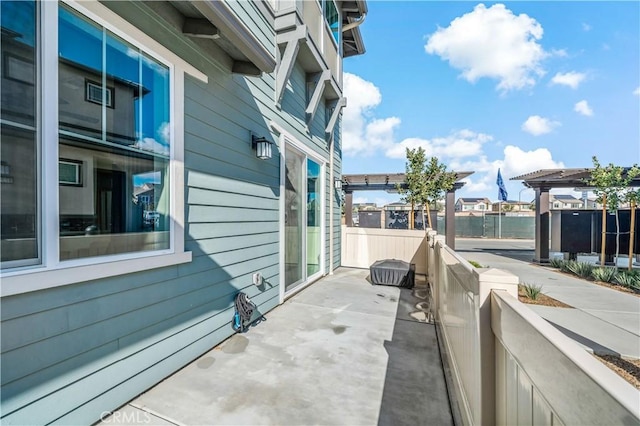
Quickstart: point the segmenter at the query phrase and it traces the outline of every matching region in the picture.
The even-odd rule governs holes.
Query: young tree
[[[424,178],[426,182],[425,187],[424,196],[420,198],[420,202],[425,206],[428,213],[428,220],[429,228],[433,229],[433,227],[430,213],[429,215],[430,206],[435,205],[438,200],[442,199],[446,192],[452,189],[457,179],[457,176],[455,172],[448,172],[445,164],[440,163],[436,157],[431,157],[424,171]]]
[[[436,206],[437,201],[443,197],[444,193],[452,188],[455,183],[457,177],[455,172],[446,172],[446,165],[440,163],[436,157],[431,157],[428,162],[423,148],[411,149],[407,148],[406,153],[407,157],[406,170],[406,188],[397,186],[404,202],[411,203],[410,222],[410,229],[414,228],[413,224],[414,210],[416,205],[423,206],[423,223],[425,223],[424,218],[424,210],[429,211],[430,206]],[[431,219],[431,215],[427,213],[428,224],[429,228],[433,229],[433,225]]]
[[[616,263],[619,255],[619,218],[618,211],[620,203],[626,200],[629,189],[630,182],[640,174],[640,170],[635,164],[632,168],[627,168],[620,166],[616,166],[611,163],[605,167],[600,164],[596,156],[592,156],[594,167],[591,173],[591,177],[588,181],[588,185],[594,187],[594,192],[597,198],[597,202],[601,203],[603,207],[602,223],[601,264],[603,267],[605,263],[606,233],[606,211],[614,211],[616,220]]]
[[[409,229],[414,229],[414,212],[415,206],[420,204],[425,188],[423,175],[426,163],[426,156],[423,148],[413,149],[406,148],[406,153],[407,161],[405,167],[405,176],[406,188],[398,184],[396,187],[402,196],[402,201],[406,203],[410,203],[411,207],[409,219]]]

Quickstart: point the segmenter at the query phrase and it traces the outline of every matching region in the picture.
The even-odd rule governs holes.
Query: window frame
[[[321,12],[323,17],[323,21],[325,28],[338,52],[340,56],[340,46],[342,39],[342,12],[337,3],[336,0],[322,0]],[[337,21],[338,23],[338,31],[340,40],[336,40],[334,36],[327,18],[326,11],[326,3],[332,2],[336,10],[338,17]]]
[[[39,198],[38,219],[40,256],[38,263],[15,267],[11,264],[1,271],[0,297],[17,294],[179,264],[191,261],[192,255],[184,250],[184,105],[184,79],[186,74],[203,82],[208,82],[207,76],[126,20],[95,0],[78,2],[71,0],[62,0],[58,2],[39,2],[37,34],[56,34],[56,37],[38,37],[39,78],[38,83],[38,119],[36,132],[39,146],[37,179]],[[58,9],[63,3],[104,28],[137,47],[147,55],[169,67],[170,77],[169,98],[170,104],[171,140],[169,165],[170,181],[170,244],[168,249],[144,252],[136,252],[60,261],[59,244],[59,179],[58,172],[59,158],[58,85]]]
[[[105,102],[105,106],[111,109],[115,109],[115,104],[114,100],[115,94],[115,87],[109,86],[102,88],[101,84],[85,77],[85,101],[88,102],[100,105],[102,105],[102,99],[93,99],[90,95],[91,91],[90,88],[97,88],[101,92],[108,95],[107,98],[108,102]]]

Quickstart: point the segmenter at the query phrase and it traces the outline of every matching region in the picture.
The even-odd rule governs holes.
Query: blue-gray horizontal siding
[[[268,123],[273,120],[328,161],[328,147],[324,139],[325,112],[322,104],[309,128],[305,122],[306,94],[306,74],[296,63],[281,111],[274,106],[274,74],[264,75],[260,78],[231,75],[226,64],[202,51],[197,44],[175,31],[141,2],[111,2],[110,7],[207,74],[209,79],[207,84],[185,77],[185,247],[194,257],[190,263],[2,298],[0,302],[1,338],[1,415],[3,424],[84,424],[96,421],[103,411],[116,408],[214,346],[232,334],[233,298],[239,290],[247,292],[262,313],[272,309],[279,302],[279,176],[280,147],[274,145],[274,158],[265,161],[257,159],[250,143],[252,132],[277,140]],[[274,34],[250,2],[237,2],[238,12],[253,23],[265,45],[274,47]],[[257,271],[264,274],[266,285],[260,288],[251,285],[252,274]],[[327,191],[332,192],[332,179],[327,179]]]

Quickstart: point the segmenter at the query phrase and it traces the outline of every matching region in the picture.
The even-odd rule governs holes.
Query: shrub
[[[592,276],[595,280],[609,283],[613,282],[614,278],[618,272],[617,268],[611,267],[604,267],[602,268],[594,268],[592,272]]]
[[[542,287],[541,285],[529,284],[524,283],[526,284],[523,284],[524,294],[525,292],[526,297],[532,300],[537,300],[541,293]]]
[[[476,268],[484,268],[484,266],[477,262],[473,260],[469,260],[468,262],[473,266]]]
[[[572,272],[570,268],[571,268],[573,263],[578,263],[575,261],[566,261],[562,260],[560,264],[560,270],[563,272],[568,272],[566,273]]]
[[[587,262],[570,261],[568,265],[569,271],[573,273],[582,278],[590,278],[594,269],[594,265]]]
[[[561,268],[564,262],[565,262],[563,259],[559,258],[551,258],[550,261],[550,265],[555,268]]]
[[[622,271],[615,274],[615,282],[625,287],[637,289],[640,289],[640,282],[637,276],[633,273],[629,273]]]

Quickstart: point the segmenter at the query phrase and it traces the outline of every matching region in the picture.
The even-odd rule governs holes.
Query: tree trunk
[[[430,206],[427,202],[426,204],[427,216],[428,223],[428,227],[433,230],[434,230],[433,226],[432,225],[432,221],[430,213]],[[425,228],[426,230],[426,227]]]
[[[607,200],[606,199],[606,195],[603,195],[603,199],[602,201],[603,205],[602,210],[602,230],[601,253],[601,267],[605,267],[605,259],[606,237],[606,204]]]
[[[630,272],[633,268],[634,247],[635,227],[635,215],[636,205],[635,201],[631,201],[630,212],[631,216],[630,221],[630,228],[629,251],[628,256],[629,260],[628,265],[628,269]]]
[[[411,205],[411,207],[409,221],[409,229],[414,229],[414,203],[412,200]]]

